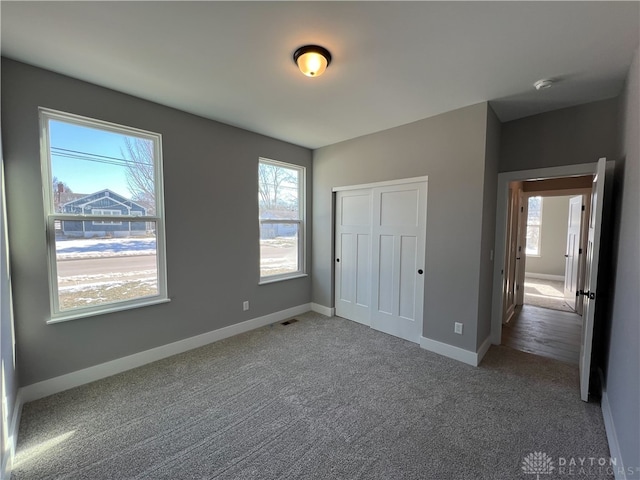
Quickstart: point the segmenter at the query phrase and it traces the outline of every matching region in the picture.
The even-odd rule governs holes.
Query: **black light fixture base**
[[[316,45],[306,45],[301,47],[300,47],[294,52],[293,57],[294,62],[298,65],[298,58],[303,55],[310,52],[318,53],[319,54],[326,58],[327,62],[327,67],[331,62],[332,58],[329,51],[323,47]]]

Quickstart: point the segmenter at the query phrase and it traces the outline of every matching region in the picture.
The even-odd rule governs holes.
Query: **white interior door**
[[[414,342],[419,342],[422,334],[423,318],[424,274],[426,223],[426,206],[427,186],[426,182],[422,182],[374,188],[372,192],[372,287],[371,327],[381,331]]]
[[[565,269],[564,292],[566,302],[576,310],[577,308],[577,298],[579,273],[580,255],[581,222],[582,216],[582,195],[570,198],[568,218],[567,238],[565,258]]]
[[[600,240],[605,181],[606,159],[602,158],[598,162],[597,173],[594,179],[591,197],[591,205],[589,219],[589,230],[586,251],[585,283],[584,290],[583,322],[582,341],[580,355],[580,389],[582,401],[588,401],[588,395],[590,375],[594,320],[594,316],[597,297],[597,282]]]
[[[370,326],[371,274],[371,219],[372,215],[371,202],[372,194],[371,189],[363,189],[337,192],[336,199],[335,259],[336,263],[335,274],[336,302],[335,300],[336,315]]]
[[[518,212],[519,206],[519,188],[509,187],[509,194],[507,220],[507,229],[505,267],[503,271],[504,275],[503,292],[503,316],[502,321],[505,325],[509,321],[515,312],[516,302],[516,270],[518,243],[518,224],[519,216]]]

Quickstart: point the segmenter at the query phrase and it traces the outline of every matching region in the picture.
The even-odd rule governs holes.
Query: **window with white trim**
[[[305,228],[305,167],[260,158],[258,168],[258,192],[260,235],[260,281],[267,282],[295,277],[305,274],[305,252],[304,248]]]
[[[528,210],[526,230],[526,255],[540,256],[541,248],[541,234],[542,212],[542,197],[538,196],[533,196],[528,198]]]
[[[51,323],[167,301],[161,136],[155,133],[48,109],[40,108],[43,184],[49,260]]]

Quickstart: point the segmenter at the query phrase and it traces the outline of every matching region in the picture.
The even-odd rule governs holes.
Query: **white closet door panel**
[[[409,320],[416,320],[415,316],[416,286],[417,288],[416,274],[418,267],[416,263],[417,255],[417,238],[412,236],[402,236],[400,243],[400,267],[399,280],[400,284],[399,289],[399,316]]]
[[[379,258],[377,275],[378,281],[376,285],[378,292],[377,312],[389,315],[394,315],[394,273],[395,267],[394,262],[395,258],[394,249],[394,237],[390,235],[380,235],[377,240],[378,242],[378,258]]]
[[[355,270],[356,276],[356,287],[355,300],[357,305],[370,308],[371,290],[371,238],[369,234],[357,234],[357,258]]]
[[[338,192],[336,196],[335,255],[335,299],[336,315],[370,326],[371,282],[371,191],[368,189]]]
[[[402,190],[400,191],[391,191],[381,192],[380,205],[380,214],[379,225],[392,227],[395,226],[409,226],[418,227],[418,191],[414,190]]]
[[[340,249],[342,253],[341,257],[340,280],[339,299],[342,301],[351,303],[354,299],[354,279],[356,259],[354,257],[354,234],[348,233],[344,233],[339,236],[340,245]]]
[[[377,307],[371,310],[371,326],[376,329],[415,342],[419,342],[423,323],[424,268],[426,233],[426,198],[427,188],[426,181],[373,188],[372,195],[373,221],[372,225],[373,295],[372,303]]]
[[[370,215],[371,217],[370,203],[371,199],[369,194],[358,193],[351,195],[342,194],[340,197],[342,206],[341,211],[342,213],[340,226],[350,227],[361,226],[369,227],[371,222]]]

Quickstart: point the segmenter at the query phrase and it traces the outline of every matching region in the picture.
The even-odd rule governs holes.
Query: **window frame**
[[[306,264],[306,224],[306,167],[299,165],[270,159],[263,157],[259,157],[258,162],[258,171],[261,163],[298,171],[298,219],[260,219],[260,178],[258,174],[258,245],[260,250],[261,235],[262,225],[286,224],[298,226],[298,269],[294,272],[264,276],[262,276],[262,256],[260,251],[258,268],[259,278],[259,285],[266,284],[303,277],[307,277]]]
[[[105,314],[162,303],[169,302],[167,283],[166,256],[166,238],[165,234],[162,141],[161,134],[123,125],[52,109],[38,107],[39,123],[41,170],[48,270],[49,278],[50,316],[45,323],[50,324]],[[93,215],[61,213],[54,211],[54,198],[49,126],[50,120],[106,131],[123,135],[140,137],[153,142],[154,148],[154,178],[156,211],[154,215],[105,215]],[[143,221],[155,223],[157,282],[157,294],[93,306],[75,308],[61,311],[59,304],[59,288],[58,284],[55,227],[56,222],[73,221],[110,222],[132,222],[134,217],[137,222]]]
[[[527,196],[527,216],[525,224],[525,253],[527,257],[542,257],[542,233],[543,211],[544,197],[538,194],[537,194]],[[540,197],[540,203],[539,224],[529,224],[529,205],[530,199],[535,197]],[[531,227],[537,228],[538,232],[537,240],[537,253],[529,253],[527,250],[527,243],[526,239],[528,230]]]

